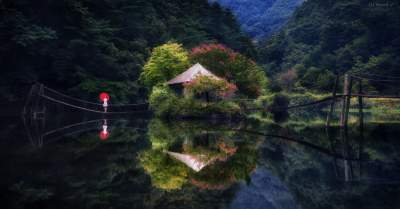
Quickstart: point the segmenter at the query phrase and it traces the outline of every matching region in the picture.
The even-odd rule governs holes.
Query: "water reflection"
[[[190,184],[203,189],[222,190],[227,188],[236,182],[244,180],[249,180],[249,176],[256,167],[258,155],[257,149],[262,139],[261,137],[247,137],[238,139],[237,133],[233,131],[220,131],[221,127],[214,125],[210,127],[204,124],[183,122],[165,123],[159,120],[154,120],[150,122],[148,133],[149,139],[151,143],[151,148],[140,153],[140,161],[147,173],[151,176],[152,182],[155,187],[168,190],[181,189],[183,185]],[[228,130],[232,127],[224,127]]]
[[[99,130],[99,140],[106,141],[110,136],[110,128],[109,123],[110,119],[98,119],[80,122],[64,125],[60,127],[51,129],[51,130],[46,129],[46,122],[45,118],[37,120],[37,119],[29,121],[27,118],[23,118],[23,122],[26,133],[28,138],[30,142],[33,147],[40,148],[47,144],[58,140],[68,136],[75,135],[81,133],[89,132],[93,130]]]
[[[176,121],[172,122],[134,118],[122,120],[109,118],[93,119],[86,119],[81,122],[57,122],[44,121],[28,122],[27,127],[31,140],[28,146],[21,132],[21,126],[16,125],[2,134],[7,138],[0,141],[1,157],[0,168],[3,172],[0,182],[0,199],[6,208],[179,208],[300,208],[308,209],[325,208],[384,208],[399,208],[400,182],[398,175],[400,168],[400,145],[398,138],[400,130],[397,124],[363,125],[351,127],[347,130],[332,129],[328,130],[319,126],[302,126],[284,127],[274,124],[237,122],[233,123]],[[105,142],[99,138],[103,132],[107,136]],[[32,149],[31,143],[37,148]]]
[[[104,119],[103,121],[102,130],[101,130],[99,135],[100,139],[104,141],[108,139],[109,138],[109,134],[110,134],[108,130],[107,119]]]

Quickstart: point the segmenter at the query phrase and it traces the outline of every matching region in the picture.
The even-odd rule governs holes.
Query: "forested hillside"
[[[210,5],[206,0],[134,0],[120,0],[116,1],[94,0],[59,0],[55,1],[41,0],[34,1],[24,0],[6,0],[0,2],[0,62],[1,66],[0,89],[1,98],[9,101],[16,100],[27,93],[25,88],[36,81],[44,83],[54,88],[66,91],[78,97],[94,99],[99,91],[107,91],[115,95],[114,100],[119,102],[139,99],[143,94],[137,81],[139,74],[153,47],[172,40],[183,43],[185,47],[190,48],[204,42],[213,41],[224,44],[247,55],[254,56],[254,49],[249,39],[240,34],[240,28],[232,14],[217,4]]]
[[[287,21],[291,16],[295,9],[302,4],[304,0],[209,0],[215,2],[219,2],[223,6],[232,10],[236,15],[244,30],[252,37],[256,39],[264,39],[268,37],[280,29]]]
[[[361,73],[370,78],[385,80],[400,76],[400,7],[398,1],[392,0],[378,1],[356,0],[338,0],[332,1],[308,0],[300,7],[282,31],[260,46],[261,50],[260,61],[264,63],[269,75],[274,75],[277,79],[282,78],[298,87],[303,87],[311,89],[315,87],[320,90],[329,91],[332,87],[335,74],[342,74],[349,71]],[[389,91],[393,93],[398,92],[399,85],[395,82],[384,84],[377,82],[369,82],[371,91]]]

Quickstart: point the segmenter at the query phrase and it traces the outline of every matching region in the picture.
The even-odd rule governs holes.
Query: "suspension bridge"
[[[43,116],[46,111],[46,105],[44,105],[44,101],[49,101],[55,104],[62,105],[77,110],[93,113],[109,115],[114,114],[128,114],[146,111],[148,110],[148,104],[147,102],[131,104],[109,104],[106,111],[104,111],[103,103],[97,103],[74,97],[68,95],[38,83],[39,84],[34,84],[31,88],[22,112],[23,115],[30,115],[34,118],[38,118]]]
[[[261,111],[274,112],[294,110],[302,108],[310,107],[326,103],[330,103],[330,107],[327,116],[326,125],[330,127],[333,113],[335,109],[335,105],[338,100],[342,100],[340,118],[340,125],[343,127],[347,126],[348,116],[351,98],[355,97],[358,98],[358,106],[360,110],[360,117],[362,117],[363,102],[363,98],[375,98],[396,99],[400,99],[400,95],[392,95],[370,94],[364,92],[363,87],[363,81],[374,82],[378,82],[384,85],[390,85],[400,87],[400,77],[388,76],[384,75],[366,74],[358,72],[343,75],[343,93],[341,94],[337,93],[339,86],[340,75],[337,75],[332,93],[332,95],[319,100],[298,104],[292,104],[288,106],[276,107],[259,107],[251,108],[251,105],[246,105],[242,106],[244,112],[253,111]],[[55,104],[62,105],[77,110],[104,115],[129,114],[141,112],[150,110],[147,102],[131,104],[109,104],[106,112],[104,110],[103,104],[89,101],[68,95],[39,83],[32,86],[23,109],[23,115],[25,116],[29,115],[33,118],[39,118],[44,116],[46,111],[46,105],[44,105],[44,101],[49,101]],[[356,80],[358,84],[358,93],[353,93],[353,84]],[[255,100],[245,100],[253,104]]]

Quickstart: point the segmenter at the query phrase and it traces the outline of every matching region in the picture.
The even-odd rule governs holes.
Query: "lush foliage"
[[[153,110],[156,116],[166,118],[193,117],[204,118],[211,117],[213,114],[222,115],[225,117],[233,117],[240,116],[241,112],[240,108],[236,103],[229,101],[224,101],[206,102],[201,99],[197,99],[192,95],[184,97],[183,96],[179,97],[167,86],[158,86],[154,87],[149,100],[151,109]]]
[[[274,36],[260,47],[261,53],[259,61],[263,62],[269,75],[274,76],[289,69],[297,69],[299,86],[318,91],[325,91],[332,88],[333,75],[348,72],[356,72],[370,78],[385,78],[385,76],[399,76],[400,59],[398,57],[400,50],[399,40],[400,34],[400,6],[398,2],[393,0],[385,1],[343,0],[333,1],[308,0],[296,11],[286,27],[278,34]],[[377,82],[369,82],[379,92],[386,91],[393,93],[398,92],[399,85],[393,83],[383,85]]]
[[[0,60],[2,75],[0,79],[0,97],[10,100],[17,100],[26,94],[26,90],[33,82],[38,81],[56,89],[67,91],[75,96],[92,100],[96,98],[99,91],[106,90],[113,96],[113,102],[125,102],[129,100],[137,100],[148,96],[137,82],[140,73],[150,53],[150,49],[174,39],[189,49],[203,42],[214,41],[223,43],[247,54],[254,55],[254,49],[249,39],[240,34],[240,29],[232,14],[217,5],[209,5],[206,0],[193,0],[189,1],[173,0],[166,1],[154,0],[141,0],[133,1],[129,0],[109,1],[87,0],[60,0],[54,1],[40,0],[36,1],[16,0],[2,0],[0,8]]]
[[[151,89],[154,85],[161,84],[173,78],[184,71],[189,67],[189,61],[188,54],[186,50],[182,48],[182,45],[175,43],[168,43],[155,48],[154,48],[150,58],[148,62],[146,63],[140,76],[140,78],[147,87]]]
[[[213,96],[213,97],[222,98],[227,98],[232,96],[236,92],[237,88],[235,85],[230,83],[225,80],[218,80],[208,76],[198,76],[197,78],[190,82],[184,84],[185,92],[186,94],[197,95],[209,94]]]
[[[164,117],[201,117],[221,114],[225,116],[237,116],[241,115],[241,108],[235,102],[229,101],[224,101],[224,99],[231,98],[237,90],[239,95],[249,97],[255,98],[266,92],[267,84],[267,79],[264,72],[255,62],[241,54],[235,52],[231,49],[220,44],[203,44],[191,50],[190,59],[190,63],[200,63],[205,65],[205,67],[223,79],[216,79],[210,76],[198,76],[190,82],[185,83],[180,86],[175,86],[173,91],[163,83],[182,71],[180,67],[178,71],[168,66],[185,66],[187,61],[184,50],[178,45],[174,44],[178,52],[163,52],[162,48],[171,44],[168,44],[155,49],[152,56],[143,70],[142,77],[145,82],[147,78],[149,86],[159,85],[154,87],[150,95],[150,106],[155,112],[157,116]],[[174,92],[180,88],[183,88],[183,95],[178,95]],[[178,56],[186,59],[175,59]],[[157,61],[154,61],[160,57],[163,57]],[[164,53],[158,53],[159,50]],[[164,70],[168,68],[172,70]]]
[[[259,39],[265,38],[271,35],[279,30],[285,24],[297,7],[301,5],[304,0],[211,0],[209,1],[221,3],[219,4],[230,9],[235,13],[242,26],[243,29],[254,38]]]
[[[255,62],[241,54],[235,52],[231,49],[221,44],[204,44],[197,47],[193,48],[189,58],[195,63],[198,62],[202,64],[217,75],[224,78],[233,83],[237,86],[240,93],[250,97],[257,97],[263,93],[266,90],[268,82],[264,72]]]

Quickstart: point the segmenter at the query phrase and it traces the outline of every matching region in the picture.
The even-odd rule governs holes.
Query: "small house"
[[[190,82],[194,80],[199,76],[208,76],[213,78],[217,80],[222,80],[222,79],[215,75],[200,64],[198,63],[193,66],[184,72],[167,82],[168,85],[174,90],[178,93],[182,94],[184,89],[184,84]]]

